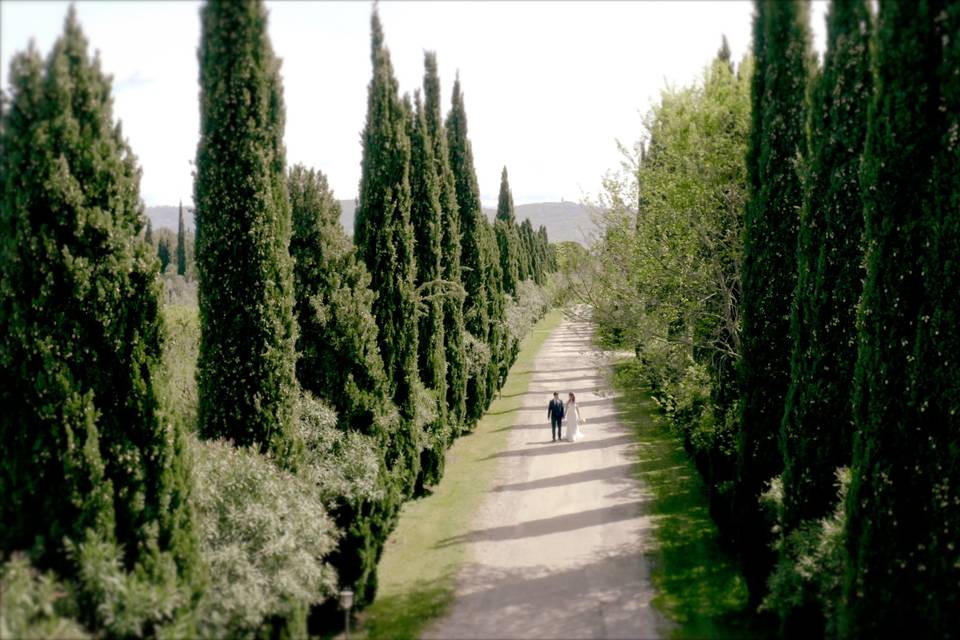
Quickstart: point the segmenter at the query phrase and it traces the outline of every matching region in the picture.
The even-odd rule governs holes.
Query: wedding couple
[[[565,405],[559,398],[558,392],[554,392],[553,398],[548,405],[548,418],[551,422],[553,441],[562,440],[562,427],[565,423],[567,427],[567,441],[575,442],[583,437],[579,427],[580,422],[586,422],[581,416],[573,393],[568,393],[568,400]]]

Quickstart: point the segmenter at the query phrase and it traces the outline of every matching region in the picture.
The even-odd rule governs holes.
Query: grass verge
[[[618,393],[615,401],[626,423],[632,427],[639,444],[635,474],[654,494],[648,513],[653,517],[656,547],[652,580],[657,593],[652,604],[674,624],[673,638],[740,638],[761,636],[756,619],[746,611],[748,595],[745,582],[735,560],[721,548],[719,533],[709,514],[705,490],[698,472],[676,435],[656,419],[657,408],[639,379],[635,358],[625,358],[613,366],[613,384]]]
[[[522,342],[520,352],[498,397],[472,433],[458,439],[447,453],[444,478],[431,495],[408,503],[403,507],[398,525],[388,540],[378,568],[379,590],[376,601],[358,616],[359,632],[372,640],[416,638],[429,623],[443,614],[453,599],[456,571],[464,559],[464,545],[438,546],[439,541],[469,533],[471,516],[491,489],[493,476],[498,460],[494,455],[505,448],[509,432],[531,379],[533,361],[547,337],[562,322],[562,312],[555,310],[538,322]]]

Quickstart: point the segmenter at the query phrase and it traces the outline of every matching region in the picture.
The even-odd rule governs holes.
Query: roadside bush
[[[334,548],[339,535],[328,516],[318,488],[314,482],[280,469],[271,460],[251,449],[239,449],[224,441],[193,442],[195,504],[202,556],[208,566],[209,582],[197,612],[197,632],[206,637],[249,637],[263,632],[272,621],[285,620],[290,629],[304,628],[308,606],[320,603],[336,592],[336,575],[325,559]]]
[[[91,636],[75,619],[76,605],[67,588],[50,573],[39,574],[23,554],[16,554],[0,568],[0,638],[16,638],[24,640],[55,638],[85,639]]]
[[[550,309],[557,296],[560,281],[558,277],[551,275],[544,286],[538,286],[534,281],[529,279],[521,281],[517,286],[516,296],[507,296],[505,314],[508,333],[508,362],[512,364],[519,352],[521,342],[534,326]]]
[[[763,601],[760,609],[785,614],[802,611],[809,615],[816,611],[822,612],[824,637],[838,637],[837,613],[843,597],[844,563],[845,554],[844,541],[846,524],[845,503],[851,475],[849,468],[843,467],[836,470],[837,488],[837,501],[833,513],[821,519],[805,521],[786,536],[778,535],[774,547],[779,555],[778,563],[768,580],[769,593]],[[762,503],[771,513],[777,522],[775,533],[782,534],[783,508],[783,490],[781,477],[777,477],[771,483],[770,487],[762,496]]]
[[[76,580],[73,587],[81,619],[100,636],[113,637],[181,637],[191,634],[191,619],[188,607],[190,597],[184,586],[178,582],[176,566],[170,554],[158,554],[154,548],[144,563],[137,565],[133,571],[127,571],[123,565],[121,552],[115,543],[92,537],[78,544],[67,542],[68,555],[77,566]]]
[[[337,414],[330,406],[306,392],[300,397],[297,425],[297,434],[302,443],[303,453],[298,475],[316,487],[320,499],[329,510],[342,503],[364,500],[380,500],[383,496],[383,488],[379,486],[380,455],[373,437],[337,427]]]
[[[488,369],[491,356],[490,348],[486,343],[469,332],[465,330],[464,337],[468,377],[475,378]]]

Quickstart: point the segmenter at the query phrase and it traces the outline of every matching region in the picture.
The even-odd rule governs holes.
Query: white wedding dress
[[[579,409],[575,402],[568,402],[565,407],[564,416],[564,421],[567,433],[566,440],[570,442],[575,442],[583,438],[583,434],[580,429],[580,419]]]

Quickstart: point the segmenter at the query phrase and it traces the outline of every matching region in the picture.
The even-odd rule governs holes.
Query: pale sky
[[[753,7],[751,1],[647,1],[635,2],[380,2],[380,16],[402,93],[422,86],[424,49],[437,51],[445,114],[455,74],[459,70],[483,203],[496,203],[501,167],[507,165],[515,203],[574,200],[596,191],[603,173],[619,164],[616,139],[630,145],[642,134],[641,119],[667,84],[683,85],[695,80],[715,54],[725,33],[737,62],[749,48]],[[192,203],[192,167],[199,129],[198,82],[199,3],[186,1],[148,2],[77,2],[77,15],[93,49],[100,50],[103,68],[114,77],[114,111],[143,169],[141,192],[147,206]],[[358,189],[367,86],[371,73],[369,38],[370,2],[329,2],[268,2],[271,41],[281,60],[287,115],[285,138],[288,164],[299,162],[324,171],[339,199],[353,199]],[[69,3],[2,0],[0,7],[0,83],[6,92],[10,58],[33,38],[44,56],[60,33]],[[815,48],[823,51],[825,2],[814,2],[811,14]]]

